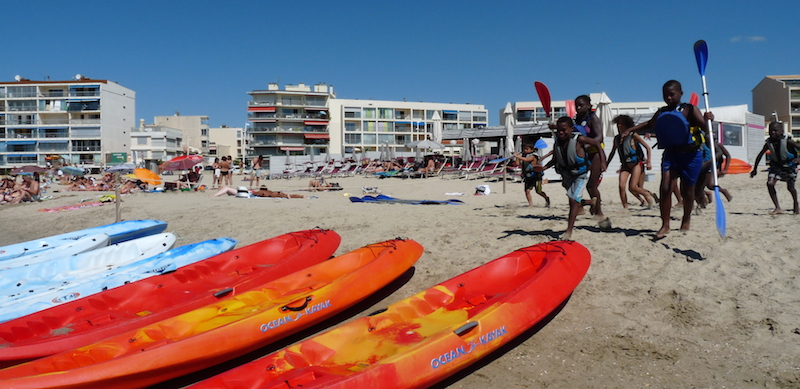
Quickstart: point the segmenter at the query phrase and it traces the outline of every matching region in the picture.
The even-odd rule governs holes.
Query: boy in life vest
[[[642,178],[644,174],[644,167],[648,170],[652,169],[651,162],[651,148],[638,134],[630,131],[634,124],[633,119],[627,115],[621,115],[614,118],[612,122],[617,126],[618,134],[615,138],[609,157],[610,161],[618,150],[621,164],[619,178],[619,190],[621,202],[624,209],[628,211],[628,205],[626,191],[626,185],[633,196],[644,198],[648,208],[653,207],[654,201],[650,192],[644,189]],[[646,150],[646,159],[644,154],[643,149]]]
[[[767,185],[769,193],[775,208],[770,214],[771,215],[782,213],[778,200],[775,185],[779,180],[787,183],[787,189],[793,197],[793,212],[795,215],[800,214],[800,209],[795,184],[797,176],[797,165],[800,161],[798,154],[799,144],[792,140],[784,137],[784,131],[782,122],[774,122],[769,125],[769,137],[756,159],[752,170],[750,174],[751,179],[757,174],[758,165],[765,152],[769,150],[770,156]]]
[[[662,88],[662,95],[667,106],[660,108],[650,120],[633,127],[631,131],[636,132],[653,128],[658,139],[658,147],[664,150],[661,169],[662,173],[660,188],[660,210],[662,222],[661,228],[655,234],[654,239],[662,239],[670,230],[670,213],[672,205],[671,195],[673,186],[680,177],[680,192],[683,198],[683,214],[680,231],[685,232],[689,230],[695,195],[695,187],[702,167],[703,159],[700,148],[701,138],[699,133],[693,133],[690,127],[696,127],[705,134],[705,140],[709,139],[706,120],[713,120],[713,115],[710,111],[703,115],[699,108],[687,103],[680,103],[683,93],[681,84],[677,81],[671,80],[665,83]]]
[[[550,199],[542,189],[543,173],[544,168],[541,164],[535,148],[528,143],[523,146],[523,154],[514,153],[515,159],[519,162],[522,167],[522,175],[525,193],[526,198],[530,207],[534,207],[530,190],[535,189],[537,194],[543,197],[546,202],[545,207],[550,207]]]
[[[556,170],[562,177],[562,185],[566,189],[570,207],[568,218],[568,227],[560,239],[565,240],[570,240],[572,235],[575,221],[583,206],[588,205],[593,205],[594,200],[583,200],[582,196],[589,179],[589,162],[585,148],[587,146],[599,147],[599,143],[594,139],[573,131],[573,120],[568,117],[560,117],[556,124],[556,140],[554,148],[554,155],[545,167],[556,166]]]

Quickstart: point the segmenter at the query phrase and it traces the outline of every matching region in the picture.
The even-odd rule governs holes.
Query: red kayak
[[[0,324],[0,366],[8,366],[72,349],[207,305],[222,298],[240,294],[296,271],[329,259],[340,245],[341,237],[331,230],[306,230],[286,234],[237,249],[180,268],[173,272],[131,283]]]
[[[729,165],[727,174],[739,174],[750,173],[752,170],[752,166],[747,162],[740,159],[732,158]]]
[[[248,292],[226,297],[200,308],[104,339],[95,343],[0,370],[0,388],[140,388],[210,367],[250,352],[329,318],[378,291],[407,271],[423,253],[423,247],[414,241],[396,239],[363,247],[266,283]]]
[[[342,388],[425,388],[454,374],[507,343],[545,318],[567,299],[586,274],[591,261],[591,253],[577,242],[560,241],[539,244],[518,250],[389,306],[386,310],[350,322],[269,355],[193,385],[191,389],[208,388]]]

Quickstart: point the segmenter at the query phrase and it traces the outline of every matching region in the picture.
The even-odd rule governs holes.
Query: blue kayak
[[[237,241],[230,238],[219,238],[179,247],[108,270],[92,272],[91,276],[86,277],[79,271],[66,272],[74,277],[66,277],[61,274],[48,280],[36,280],[39,282],[25,282],[24,293],[0,298],[0,322],[10,320],[76,299],[88,296],[129,283],[150,277],[175,271],[176,269],[233,249]],[[5,275],[3,271],[0,275]]]
[[[376,196],[364,196],[360,198],[358,197],[349,197],[350,201],[356,203],[399,203],[403,204],[426,205],[451,204],[457,205],[464,204],[464,202],[458,199],[438,200],[405,200],[383,195]]]
[[[43,250],[48,250],[66,244],[71,243],[79,239],[89,236],[104,233],[109,236],[109,244],[113,244],[122,242],[163,232],[167,226],[166,222],[155,220],[132,220],[130,221],[124,221],[103,226],[95,227],[29,241],[0,247],[0,261],[40,252]]]

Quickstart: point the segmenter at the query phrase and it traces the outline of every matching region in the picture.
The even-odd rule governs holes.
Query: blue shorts
[[[700,149],[690,152],[678,152],[668,149],[663,152],[661,169],[662,173],[670,171],[673,178],[675,173],[679,174],[685,184],[690,185],[695,185],[698,179],[703,163],[703,153]]]
[[[579,203],[582,201],[582,197],[583,189],[585,188],[589,178],[589,172],[585,172],[581,174],[576,176],[565,174],[562,175],[562,184],[567,190],[567,196],[572,199]]]

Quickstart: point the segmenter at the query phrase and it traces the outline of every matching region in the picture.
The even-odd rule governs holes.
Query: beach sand
[[[614,226],[605,232],[588,215],[578,217],[573,239],[588,247],[594,257],[591,268],[566,305],[549,323],[514,347],[483,362],[458,379],[447,381],[447,388],[800,388],[800,287],[796,236],[800,218],[790,213],[769,217],[772,206],[765,187],[766,173],[751,179],[747,174],[726,176],[720,182],[733,192],[733,202],[726,203],[728,238],[722,239],[716,231],[714,205],[693,217],[690,233],[678,232],[680,212],[673,210],[672,232],[657,242],[651,238],[660,225],[658,209],[644,209],[637,204],[622,213],[615,177],[607,177],[601,185],[605,212]],[[490,182],[491,195],[473,196],[476,185],[487,184],[482,180],[411,179],[350,177],[330,179],[345,188],[338,192],[304,192],[308,179],[262,181],[269,189],[316,196],[312,199],[238,199],[230,196],[210,197],[214,192],[137,193],[123,197],[122,219],[159,219],[169,222],[168,230],[180,236],[179,245],[225,236],[239,240],[239,247],[291,231],[320,227],[335,230],[342,238],[339,255],[368,244],[397,237],[413,238],[426,248],[410,281],[361,315],[401,299],[518,248],[556,239],[566,227],[567,199],[559,182],[543,185],[554,205],[544,209],[542,199],[534,194],[535,208],[527,208],[521,183],[512,183]],[[0,206],[2,245],[114,222],[114,204],[59,213],[36,212],[40,209],[77,203],[84,198],[100,196],[98,192],[73,192],[49,193],[57,197],[44,202]],[[383,194],[405,199],[461,199],[465,205],[356,204],[347,200],[345,192],[361,197],[361,186],[378,187]],[[782,182],[778,192],[784,209],[791,209],[791,200]],[[241,176],[234,176],[234,184],[248,186]],[[646,182],[646,188],[656,192],[657,182]],[[463,192],[461,198],[444,193]]]

